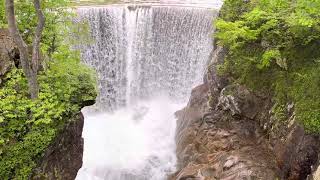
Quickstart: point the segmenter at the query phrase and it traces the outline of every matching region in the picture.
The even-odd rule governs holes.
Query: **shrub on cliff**
[[[292,101],[295,105],[296,117],[305,127],[310,133],[320,133],[320,78],[319,74],[320,66],[320,0],[253,0],[249,1],[239,0],[226,0],[221,12],[221,17],[215,23],[217,30],[216,36],[219,44],[227,48],[229,52],[225,60],[224,65],[219,67],[221,73],[226,73],[233,77],[236,82],[244,84],[253,89],[268,91],[272,93],[276,106],[283,106],[287,103]]]
[[[96,96],[95,81],[92,71],[84,66],[80,64],[78,57],[65,50],[65,47],[61,47],[59,51],[53,56],[54,60],[49,64],[50,68],[46,71],[40,73],[38,77],[40,85],[40,89],[39,98],[35,100],[28,99],[27,83],[21,69],[13,69],[6,77],[4,85],[0,90],[0,162],[0,177],[7,179],[28,179],[29,174],[36,165],[48,146],[52,141],[60,130],[64,127],[70,117],[79,111],[85,101],[94,100]]]
[[[96,91],[94,75],[93,71],[81,64],[79,54],[70,50],[70,46],[74,43],[68,38],[70,33],[75,33],[72,20],[75,15],[67,8],[70,0],[56,0],[54,1],[40,1],[46,18],[46,22],[41,42],[42,68],[37,77],[40,87],[39,98],[32,100],[28,99],[27,81],[21,69],[14,69],[7,74],[0,88],[0,175],[1,179],[27,179],[49,145],[54,139],[60,130],[64,128],[70,118],[82,108],[89,101],[94,101],[96,96]],[[17,19],[20,32],[25,42],[30,46],[37,22],[37,18],[32,1],[19,0],[15,1]],[[4,0],[0,0],[0,28],[7,26],[4,8]],[[86,32],[80,32],[80,35],[87,36]],[[81,28],[79,23],[75,28]]]

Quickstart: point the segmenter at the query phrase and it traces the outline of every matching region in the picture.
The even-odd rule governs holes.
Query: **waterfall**
[[[162,180],[175,170],[175,144],[174,140],[175,122],[174,112],[184,106],[193,87],[201,83],[203,75],[213,47],[212,35],[213,31],[212,22],[218,12],[210,8],[202,8],[182,6],[114,5],[98,7],[78,7],[78,13],[81,18],[88,21],[93,42],[81,45],[81,51],[82,61],[97,70],[99,94],[95,106],[84,108],[85,124],[83,133],[84,141],[84,148],[83,167],[79,170],[77,179],[136,180]]]

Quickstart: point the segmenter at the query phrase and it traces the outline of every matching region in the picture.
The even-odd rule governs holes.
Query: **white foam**
[[[88,112],[84,109],[85,123],[83,134],[85,145],[84,147],[83,166],[78,173],[77,180],[96,180],[100,179],[113,180],[145,179],[152,180],[158,180],[165,179],[166,174],[175,170],[175,144],[174,140],[175,124],[174,112],[178,109],[182,107],[182,104],[175,104],[171,102],[169,98],[159,97],[149,101],[140,102],[133,106],[119,110],[113,113],[101,113],[97,114]]]

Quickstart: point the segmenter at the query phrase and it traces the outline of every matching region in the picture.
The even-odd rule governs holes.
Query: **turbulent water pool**
[[[95,69],[98,76],[99,95],[94,106],[84,108],[85,124],[83,132],[84,146],[83,167],[78,171],[77,180],[162,180],[175,170],[175,121],[174,112],[184,106],[192,88],[201,82],[207,62],[210,58],[213,47],[213,41],[212,37],[213,29],[212,22],[217,13],[218,5],[197,6],[192,2],[183,6],[172,5],[173,2],[164,4],[158,1],[153,4],[142,4],[136,5],[128,4],[101,6],[94,6],[78,7],[78,13],[80,18],[88,21],[93,42],[81,45],[81,53],[83,62]],[[203,5],[204,0],[198,3]]]

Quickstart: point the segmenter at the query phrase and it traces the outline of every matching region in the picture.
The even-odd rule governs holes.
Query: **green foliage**
[[[320,93],[319,89],[320,85],[319,75],[320,65],[319,61],[320,57],[320,0],[253,0],[244,2],[243,0],[226,0],[222,10],[220,19],[217,20],[215,24],[218,31],[216,35],[219,44],[227,48],[229,51],[224,64],[219,67],[219,73],[225,73],[231,75],[237,83],[245,84],[253,89],[269,91],[273,95],[275,103],[280,107],[288,102],[294,102],[297,119],[311,132],[316,133],[320,133]]]
[[[41,7],[44,13],[46,19],[44,31],[43,32],[41,41],[42,45],[41,49],[50,56],[58,47],[62,43],[64,38],[67,31],[66,27],[70,25],[73,15],[70,10],[67,9],[70,3],[69,0],[46,0],[41,2]],[[37,25],[37,18],[33,4],[33,1],[27,0],[17,0],[15,4],[17,20],[18,25],[23,37],[27,44],[31,44],[33,39],[35,29]]]
[[[41,48],[43,52],[48,54],[50,56],[59,46],[63,42],[65,34],[68,32],[66,27],[70,27],[71,19],[74,15],[70,10],[71,0],[46,0],[41,2],[41,7],[44,13],[46,19],[45,26],[42,36],[41,42],[42,44]],[[15,10],[17,23],[23,38],[27,44],[31,45],[33,38],[35,29],[37,25],[37,18],[32,0],[15,0]],[[7,27],[7,22],[5,14],[5,0],[0,0],[0,27]]]
[[[95,82],[93,78],[93,72],[79,63],[79,60],[76,55],[72,55],[65,47],[60,47],[59,52],[54,55],[55,61],[50,62],[50,69],[40,74],[38,78],[40,85],[39,99],[33,101],[27,98],[27,83],[20,69],[14,69],[7,75],[5,84],[0,90],[0,156],[1,160],[0,165],[0,177],[7,179],[27,179],[31,171],[35,166],[39,158],[51,142],[57,133],[65,124],[71,116],[79,111],[85,101],[94,100],[96,95]]]
[[[276,104],[278,103],[274,104],[274,105],[271,110],[274,115],[277,119],[281,121],[285,121],[288,117],[287,118],[287,113],[286,106],[283,104]]]
[[[225,20],[228,21],[232,22],[238,20],[241,15],[249,10],[250,6],[248,5],[250,4],[245,1],[233,0],[225,0],[223,5],[220,11],[220,17]],[[232,11],[229,10],[232,9]]]
[[[39,72],[38,79],[40,87],[39,97],[35,100],[28,99],[27,82],[21,69],[14,69],[6,75],[4,82],[0,88],[0,175],[1,179],[28,179],[31,172],[43,155],[45,151],[59,132],[67,124],[69,119],[83,107],[89,101],[94,101],[96,96],[95,80],[93,76],[94,72],[82,65],[79,59],[79,53],[70,50],[71,40],[65,37],[70,33],[81,33],[82,37],[86,33],[86,29],[81,27],[81,32],[73,32],[74,27],[71,20],[74,16],[69,9],[65,8],[69,4],[69,0],[47,0],[41,1],[43,10],[46,17],[46,22],[41,45],[42,55],[45,57],[50,57],[50,61],[45,61],[46,65],[43,71]],[[19,28],[25,41],[30,44],[32,40],[37,21],[33,4],[31,0],[15,0],[16,16]],[[0,0],[0,28],[6,26],[6,22],[4,9],[4,0]]]
[[[307,129],[313,132],[319,132],[320,122],[320,93],[319,89],[320,85],[320,78],[319,74],[320,70],[320,62],[316,62],[319,64],[312,66],[304,67],[297,71],[293,74],[294,78],[294,83],[293,81],[294,86],[291,87],[290,92],[295,101],[296,111],[298,120],[301,120]]]
[[[7,25],[5,14],[5,0],[0,0],[0,28],[5,28]]]
[[[279,62],[283,62],[282,60],[280,51],[277,49],[269,49],[271,50],[267,50],[263,53],[261,62],[256,66],[261,69],[268,67],[270,67],[271,63],[271,62],[275,60],[275,61],[280,63],[279,64],[279,66],[285,68],[286,70],[286,65],[285,63],[281,63]]]
[[[224,41],[219,41],[220,45],[223,45],[227,46],[231,48],[238,48],[240,47],[248,41],[253,41],[257,39],[257,33],[255,30],[251,30],[246,26],[244,26],[242,21],[232,22],[228,22],[221,20],[217,20],[216,25],[219,29],[220,31],[225,33],[217,33],[216,37],[219,39],[224,39]]]

